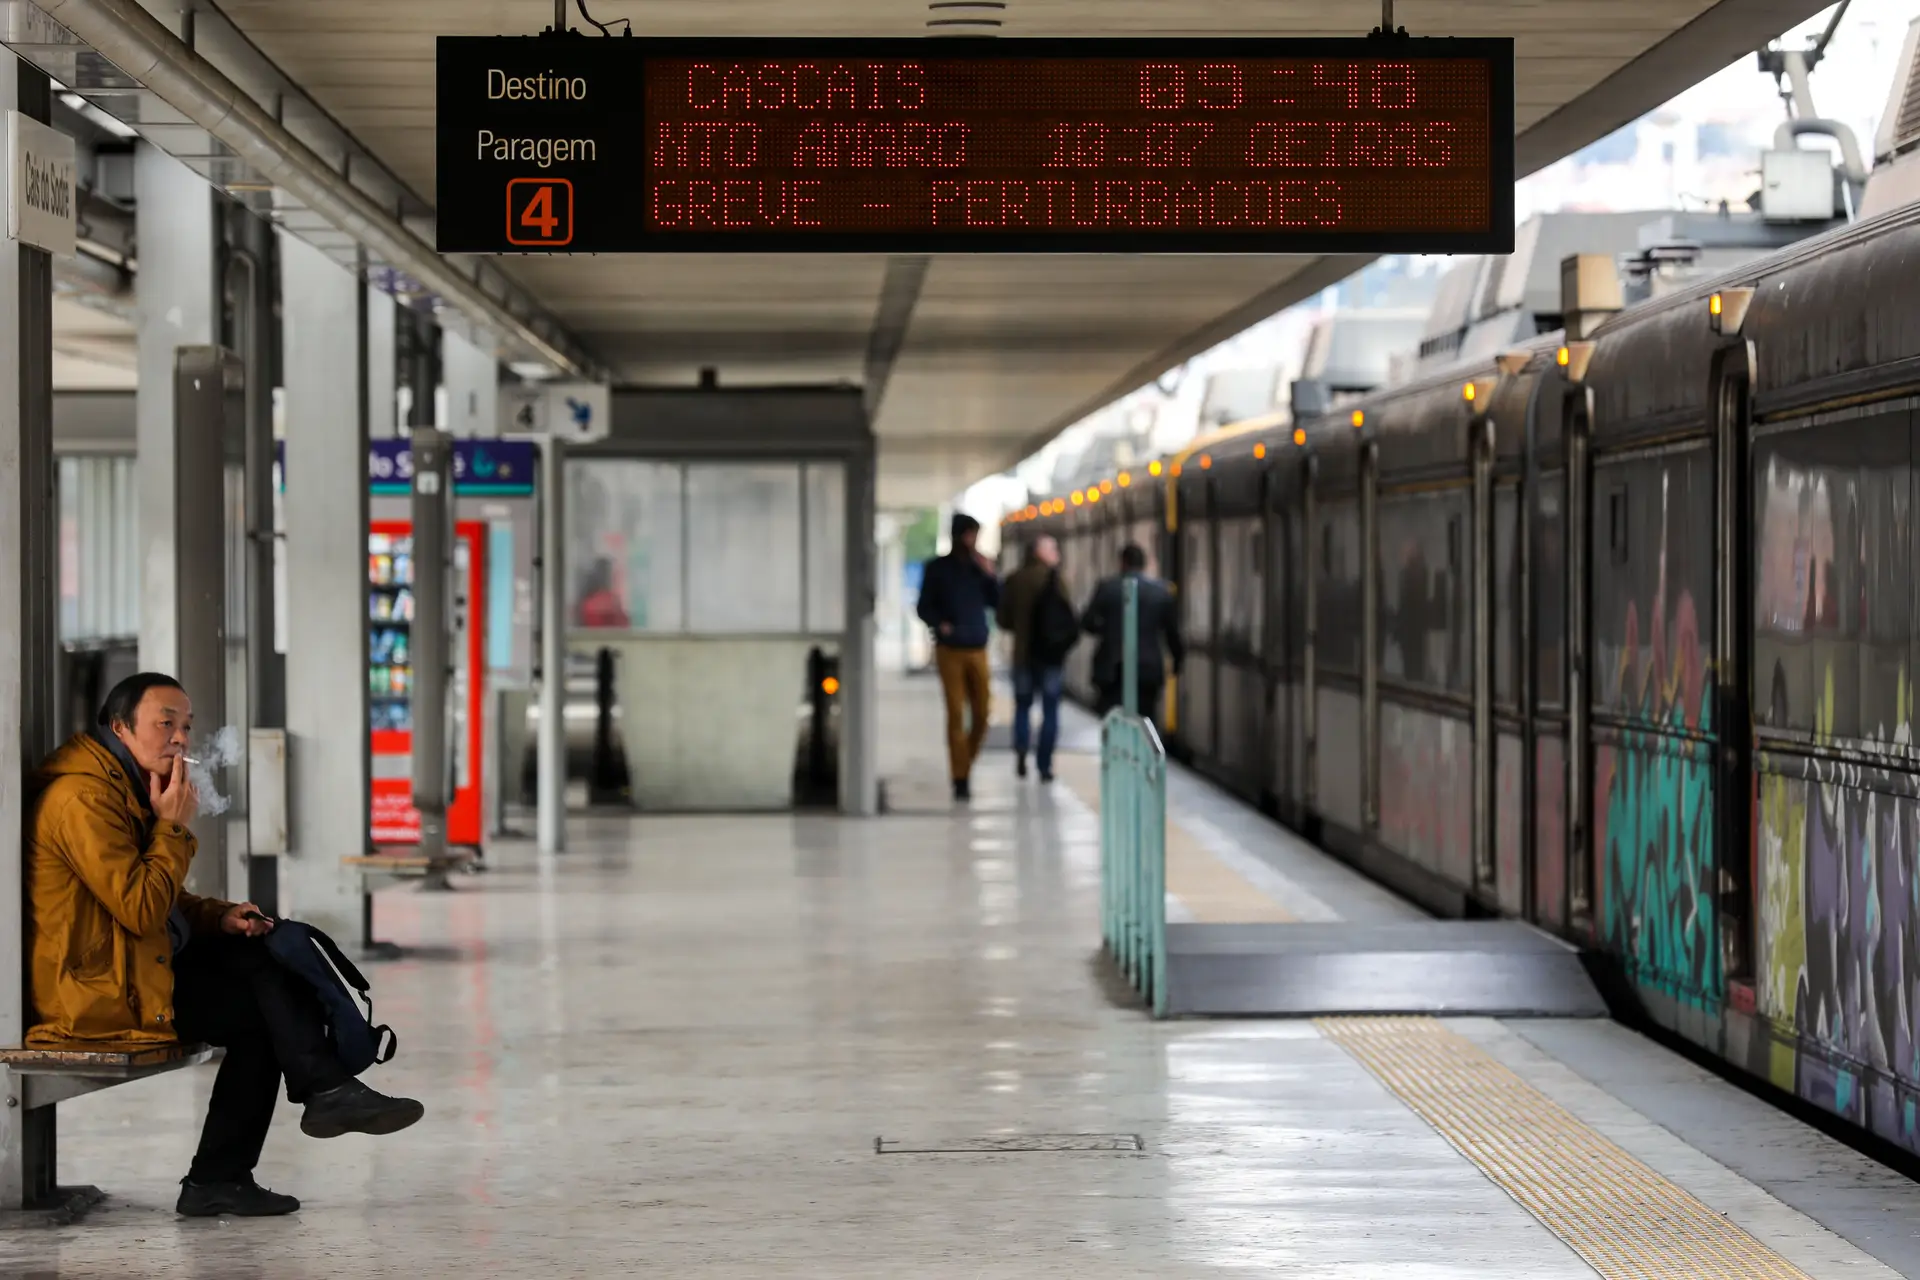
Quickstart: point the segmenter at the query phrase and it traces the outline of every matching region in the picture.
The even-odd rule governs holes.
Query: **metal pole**
[[[1138,679],[1139,663],[1138,640],[1138,601],[1139,579],[1138,574],[1128,573],[1123,578],[1124,619],[1123,638],[1122,707],[1129,716],[1138,714]]]
[[[541,461],[540,602],[540,709],[538,746],[537,827],[539,850],[556,854],[565,850],[566,749],[564,718],[566,660],[564,598],[564,445],[556,438],[548,437]]]
[[[553,30],[555,34],[565,34],[567,30],[567,6],[568,0],[555,0],[554,9],[555,16]]]
[[[452,654],[450,628],[452,437],[431,427],[416,427],[411,436],[413,475],[411,504],[415,615],[409,632],[412,649],[412,798],[420,820],[420,854],[430,860],[423,889],[445,889],[446,815],[448,796],[448,695]]]

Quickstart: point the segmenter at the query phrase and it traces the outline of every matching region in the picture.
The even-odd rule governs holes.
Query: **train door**
[[[1290,588],[1291,567],[1287,556],[1289,507],[1286,463],[1278,462],[1265,474],[1260,492],[1262,544],[1259,552],[1264,582],[1262,643],[1259,652],[1267,689],[1267,727],[1265,787],[1280,818],[1292,824],[1292,749],[1293,719]]]
[[[1490,415],[1474,415],[1469,426],[1472,497],[1470,528],[1472,704],[1472,845],[1471,878],[1473,895],[1490,904],[1497,899],[1494,817],[1495,803],[1493,698],[1494,592],[1493,476],[1494,430]]]
[[[1728,982],[1751,990],[1754,952],[1753,823],[1755,799],[1750,669],[1753,631],[1752,498],[1749,446],[1749,382],[1745,344],[1720,351],[1714,365],[1711,403],[1715,411],[1716,499],[1716,649],[1723,657],[1715,672],[1716,723],[1720,726],[1719,776],[1715,780],[1719,798],[1716,859],[1723,970]]]
[[[1594,934],[1594,862],[1591,835],[1592,724],[1590,604],[1592,580],[1592,502],[1591,419],[1586,393],[1577,391],[1565,401],[1563,422],[1567,453],[1567,506],[1565,520],[1567,559],[1566,611],[1568,729],[1565,810],[1567,863],[1565,916],[1572,931],[1589,937]]]
[[[1360,578],[1361,630],[1358,660],[1362,683],[1362,711],[1360,733],[1362,829],[1370,838],[1378,835],[1380,823],[1380,748],[1379,637],[1380,549],[1378,505],[1378,445],[1370,441],[1363,446],[1360,456]]]
[[[1548,929],[1564,929],[1567,921],[1568,831],[1566,799],[1568,736],[1568,553],[1566,405],[1579,388],[1548,376],[1540,382],[1528,406],[1527,453],[1522,492],[1520,609],[1524,627],[1517,661],[1524,735],[1522,786],[1523,915]]]
[[[1321,559],[1317,490],[1317,462],[1310,456],[1302,463],[1299,488],[1301,554],[1298,560],[1298,594],[1303,619],[1299,701],[1301,758],[1298,773],[1302,831],[1310,839],[1317,839],[1318,819],[1318,760],[1317,653],[1320,604],[1317,567]]]

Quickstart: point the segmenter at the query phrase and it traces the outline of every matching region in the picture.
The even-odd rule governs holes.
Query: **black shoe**
[[[953,791],[954,799],[959,802],[969,801],[971,797],[969,779],[960,779],[953,782]]]
[[[249,1177],[238,1181],[196,1183],[184,1178],[176,1209],[177,1214],[192,1217],[258,1217],[287,1215],[298,1210],[301,1204],[296,1198],[263,1188]]]
[[[356,1080],[350,1080],[341,1086],[313,1096],[307,1103],[301,1123],[302,1131],[310,1137],[324,1139],[354,1132],[375,1135],[391,1134],[411,1126],[424,1116],[424,1107],[419,1101],[389,1097],[373,1090]]]
[[[1050,783],[1054,781],[1054,775],[1051,770],[1042,770],[1039,775],[1040,782],[1044,784]]]
[[[1028,772],[1027,765],[1027,759],[1025,753],[1019,753],[1016,758],[1016,775],[1021,778],[1025,778]]]

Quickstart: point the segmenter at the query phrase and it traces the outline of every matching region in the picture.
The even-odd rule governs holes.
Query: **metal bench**
[[[57,1176],[57,1103],[99,1090],[202,1063],[212,1057],[213,1048],[200,1043],[134,1044],[100,1042],[68,1042],[64,1044],[0,1047],[0,1088],[4,1093],[4,1108],[0,1110],[0,1185],[5,1201],[0,1204],[0,1226],[61,1226],[75,1221],[105,1197],[95,1186],[60,1186]]]
[[[421,880],[424,888],[446,887],[445,874],[452,870],[469,868],[479,857],[478,851],[470,848],[451,848],[438,858],[401,850],[343,857],[341,864],[359,869],[362,874],[362,950],[367,956],[383,959],[396,959],[403,953],[399,945],[374,939],[373,902],[375,889],[383,884],[407,880]]]

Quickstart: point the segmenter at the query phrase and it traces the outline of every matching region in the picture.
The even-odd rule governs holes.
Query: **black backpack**
[[[371,1066],[388,1062],[397,1050],[397,1037],[387,1026],[373,1024],[369,983],[328,935],[302,922],[279,919],[264,940],[268,951],[281,965],[313,988],[325,1012],[329,1042],[341,1064],[350,1075],[358,1075]]]
[[[1046,667],[1062,665],[1080,637],[1079,618],[1059,585],[1057,570],[1050,573],[1034,602],[1028,638],[1028,658],[1032,665]]]

